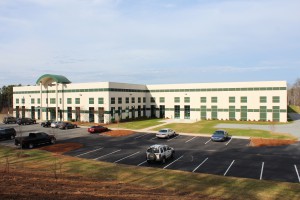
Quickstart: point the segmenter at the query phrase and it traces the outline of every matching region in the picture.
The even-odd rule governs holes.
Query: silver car
[[[176,134],[177,133],[173,130],[169,128],[165,128],[160,130],[159,131],[156,135],[157,138],[170,138],[171,136],[175,136]]]

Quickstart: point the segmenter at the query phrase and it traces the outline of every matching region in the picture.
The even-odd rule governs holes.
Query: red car
[[[99,132],[97,133],[108,131],[108,128],[103,126],[90,126],[92,127],[88,128],[88,132],[91,133],[96,133]]]

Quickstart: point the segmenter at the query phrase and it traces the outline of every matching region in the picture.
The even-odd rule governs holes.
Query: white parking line
[[[104,149],[102,148],[104,147],[100,148],[90,151],[77,155],[74,157],[79,157],[83,155],[91,153],[99,150]]]
[[[298,178],[300,184],[300,178],[297,167],[298,166],[294,165]]]
[[[147,161],[148,160],[144,161],[141,163],[136,166],[140,166],[147,162]]]
[[[170,141],[180,136],[181,135],[178,135],[172,138],[167,140],[168,141]]]
[[[196,167],[192,172],[195,172],[200,166],[206,162],[208,158],[206,158],[203,162]]]
[[[141,135],[137,137],[134,138],[137,139],[145,136],[149,134],[146,134],[148,133]]]
[[[98,157],[92,160],[97,160],[101,158],[115,153],[121,151],[121,149],[120,149],[118,150],[117,150],[108,154]]]
[[[263,170],[264,166],[264,162],[262,162],[262,166],[260,176],[260,180],[262,180]]]
[[[182,156],[172,162],[163,168],[164,169],[165,169],[174,163],[178,160],[182,158],[183,156],[182,154]]]
[[[227,145],[231,142],[232,138],[232,136],[229,141],[227,141],[229,142],[225,144]]]
[[[186,141],[185,143],[187,143],[191,141],[196,138],[196,136]]]
[[[227,173],[235,161],[234,159],[224,174],[225,177]]]
[[[116,163],[130,157],[135,155],[141,152],[139,151],[137,152],[123,158],[116,161],[114,162]]]
[[[206,144],[212,140],[210,139],[206,142],[204,143]]]

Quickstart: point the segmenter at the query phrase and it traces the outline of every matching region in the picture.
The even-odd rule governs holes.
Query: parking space
[[[157,139],[153,133],[137,133],[132,135],[121,137],[112,137],[99,134],[89,134],[85,128],[80,128],[67,130],[63,130],[48,128],[44,128],[39,125],[18,126],[13,124],[7,126],[14,126],[18,133],[23,133],[40,130],[50,134],[54,134],[58,138],[58,143],[69,142],[75,142],[83,144],[82,148],[66,153],[68,155],[87,159],[145,167],[152,167],[170,170],[181,170],[196,173],[205,173],[226,176],[241,177],[262,180],[268,180],[283,181],[299,183],[300,179],[299,172],[300,168],[299,151],[300,147],[299,143],[290,146],[280,147],[268,147],[255,148],[249,147],[249,140],[243,139],[231,138],[223,142],[212,142],[209,137],[179,135],[166,139]],[[167,159],[165,164],[159,163],[154,163],[148,164],[146,161],[146,149],[153,144],[166,144],[174,148],[176,152],[173,159]],[[14,146],[14,140],[2,140],[0,144],[8,146]]]

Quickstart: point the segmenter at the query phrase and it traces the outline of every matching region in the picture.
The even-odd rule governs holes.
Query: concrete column
[[[42,121],[43,119],[43,113],[42,109],[43,111],[43,106],[42,101],[43,103],[42,96],[42,85],[43,87],[42,82],[40,82],[40,116]]]
[[[58,121],[58,100],[59,102],[58,95],[58,83],[56,83],[56,121]]]

